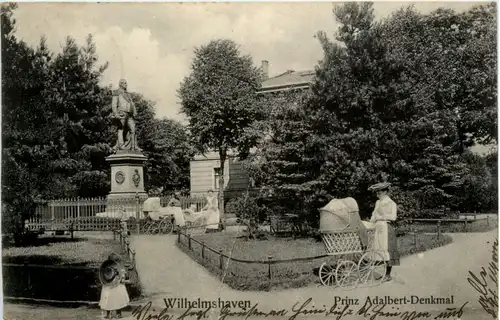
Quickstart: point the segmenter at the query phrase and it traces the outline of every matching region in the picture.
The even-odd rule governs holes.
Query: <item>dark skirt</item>
[[[400,264],[400,257],[396,235],[394,227],[389,223],[388,224],[388,251],[390,256],[390,260],[388,262],[388,266],[399,266]]]

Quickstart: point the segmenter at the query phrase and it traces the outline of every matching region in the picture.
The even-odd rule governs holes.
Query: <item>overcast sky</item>
[[[67,35],[71,36],[82,44],[89,33],[93,35],[101,62],[110,62],[103,79],[103,85],[111,84],[116,88],[119,78],[127,78],[130,90],[142,93],[148,98],[157,102],[157,116],[183,120],[176,92],[182,79],[189,74],[194,47],[208,43],[211,39],[229,38],[240,44],[242,53],[251,55],[256,65],[260,65],[261,60],[268,60],[270,76],[278,74],[290,69],[295,70],[313,69],[322,54],[320,44],[313,37],[318,30],[325,30],[332,36],[338,26],[332,16],[332,3],[325,2],[303,3],[138,3],[105,4],[93,3],[21,3],[15,13],[17,24],[17,35],[30,44],[37,45],[42,34],[47,37],[49,48],[59,53]],[[440,7],[452,8],[458,11],[466,10],[472,6],[472,2],[419,2],[414,4],[419,11],[428,12]],[[408,2],[375,2],[376,19],[385,17],[398,8],[411,4]]]

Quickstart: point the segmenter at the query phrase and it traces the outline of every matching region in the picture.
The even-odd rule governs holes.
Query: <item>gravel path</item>
[[[219,281],[214,277],[202,266],[195,262],[176,247],[176,235],[156,235],[152,236],[144,235],[132,237],[131,246],[136,252],[136,263],[144,293],[149,296],[154,295],[174,295],[182,297],[200,297],[213,295],[219,287]],[[224,285],[224,291],[230,289]]]

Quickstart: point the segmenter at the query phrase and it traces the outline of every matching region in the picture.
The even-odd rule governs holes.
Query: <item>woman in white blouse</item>
[[[399,254],[397,246],[397,241],[394,229],[391,223],[395,221],[397,217],[397,205],[387,194],[391,183],[384,182],[371,186],[368,190],[375,192],[379,200],[376,203],[370,222],[375,223],[375,232],[373,246],[373,250],[379,253],[387,264],[386,274],[384,280],[389,282],[392,278],[391,277],[392,266],[398,266],[400,263],[399,258]]]

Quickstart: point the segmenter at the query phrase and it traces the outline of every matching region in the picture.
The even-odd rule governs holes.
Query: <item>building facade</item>
[[[205,196],[209,189],[218,192],[219,188],[219,178],[221,174],[224,174],[225,194],[226,199],[236,196],[246,191],[252,185],[249,185],[249,176],[243,168],[240,161],[237,156],[233,154],[229,155],[224,165],[224,173],[221,170],[221,162],[217,152],[211,152],[204,155],[196,155],[190,163],[190,196],[195,197]]]
[[[224,174],[225,188],[225,200],[235,197],[254,187],[253,183],[239,161],[236,154],[230,154],[224,165],[224,173],[221,170],[219,155],[215,152],[211,152],[204,155],[197,155],[190,163],[190,195],[193,197],[203,196],[207,194],[208,190],[219,191],[219,175]],[[314,77],[314,70],[299,71],[289,70],[283,73],[273,77],[269,77],[269,63],[266,61],[262,61],[262,70],[266,79],[258,93],[260,95],[267,98],[279,93],[293,90],[296,91],[304,91],[309,89]]]

